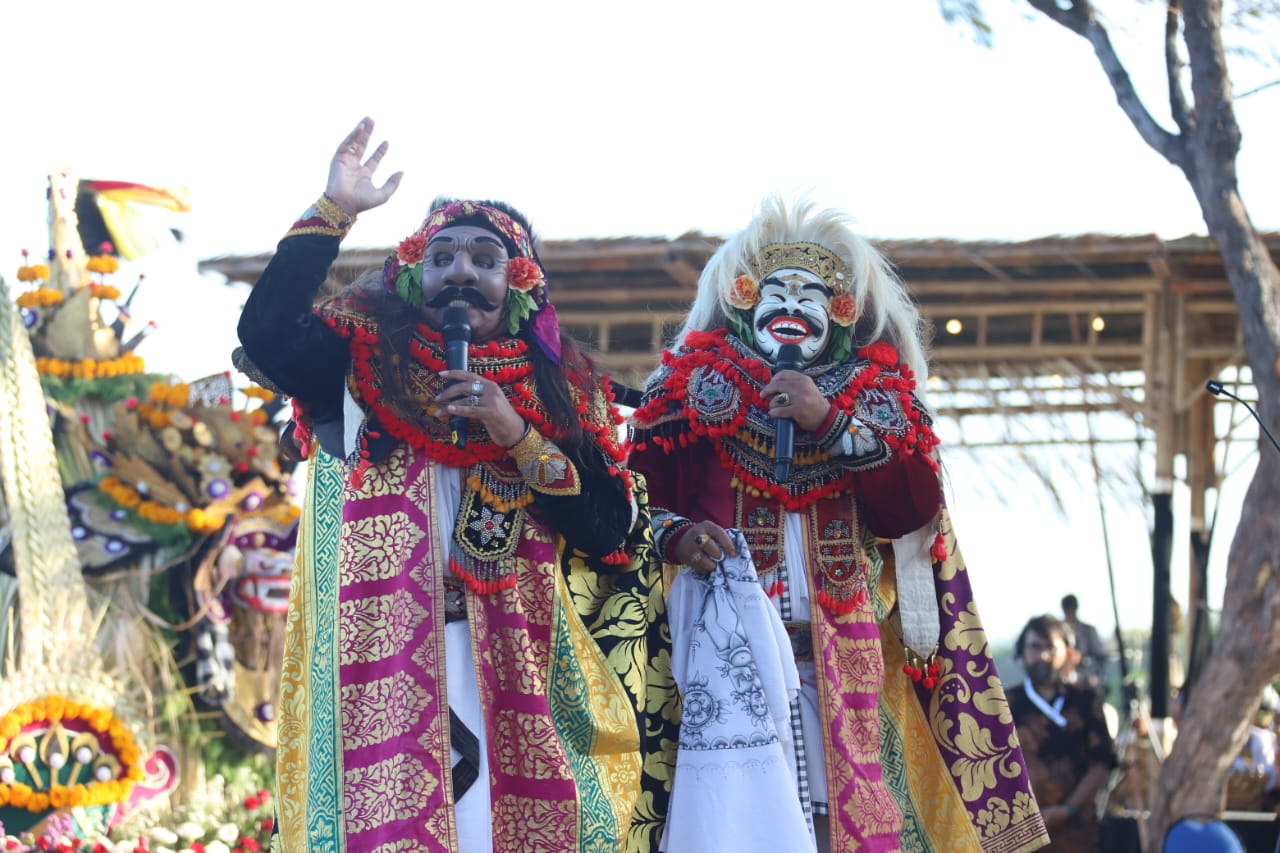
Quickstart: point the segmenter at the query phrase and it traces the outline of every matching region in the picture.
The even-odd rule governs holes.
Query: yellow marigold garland
[[[48,265],[40,263],[32,265],[26,264],[29,257],[29,250],[23,249],[21,253],[23,257],[23,265],[18,268],[17,275],[18,281],[25,282],[47,281],[50,277],[50,269]]]
[[[146,778],[140,764],[141,754],[130,730],[108,709],[86,703],[82,703],[54,694],[17,707],[0,718],[0,750],[6,749],[9,743],[26,726],[36,722],[58,723],[65,719],[77,719],[83,721],[96,733],[107,737],[121,766],[121,778],[67,786],[53,783],[48,792],[37,791],[23,783],[0,784],[0,806],[8,805],[26,809],[33,813],[62,808],[101,805],[124,801],[129,797],[134,783]]]
[[[99,482],[98,488],[119,506],[135,512],[142,518],[155,524],[170,525],[184,524],[195,534],[210,534],[219,531],[225,521],[225,515],[201,508],[180,509],[155,501],[145,500],[139,492],[113,475],[108,475]]]
[[[91,272],[95,272],[101,274],[107,274],[116,272],[119,268],[119,259],[112,255],[96,255],[90,257],[87,262],[87,269]]]
[[[247,397],[260,399],[263,404],[269,403],[274,400],[276,395],[268,389],[254,385],[242,389],[242,393]]]
[[[65,297],[61,291],[53,288],[42,287],[19,294],[14,301],[20,308],[31,309],[50,306],[61,303]],[[20,280],[23,272],[19,270]]]
[[[83,359],[76,361],[43,357],[37,358],[37,370],[42,375],[53,376],[62,379],[97,379],[140,374],[145,371],[145,363],[141,357],[133,353],[127,353],[119,357],[105,360]]]

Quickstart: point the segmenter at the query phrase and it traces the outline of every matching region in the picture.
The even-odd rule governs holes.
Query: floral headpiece
[[[534,340],[554,363],[559,364],[561,358],[558,320],[553,307],[548,300],[545,274],[528,231],[517,221],[499,208],[473,201],[461,200],[452,202],[430,212],[420,227],[400,243],[395,253],[388,256],[383,269],[383,284],[386,289],[397,293],[403,301],[414,307],[421,307],[421,285],[426,245],[436,233],[462,219],[480,217],[516,250],[507,265],[508,287],[504,308],[509,333],[514,336],[527,318]]]
[[[724,302],[736,310],[730,313],[735,333],[746,340],[751,340],[750,314],[760,301],[760,283],[778,270],[789,268],[802,269],[820,278],[832,293],[827,312],[837,328],[833,330],[833,358],[840,362],[851,352],[851,328],[857,318],[858,308],[853,292],[853,278],[845,261],[826,247],[811,242],[769,243],[748,264],[751,273],[740,275],[730,283],[726,292],[722,294]]]

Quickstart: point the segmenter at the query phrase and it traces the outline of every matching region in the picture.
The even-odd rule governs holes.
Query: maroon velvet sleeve
[[[684,514],[680,498],[684,491],[681,482],[681,473],[684,467],[681,457],[687,452],[687,448],[677,448],[673,453],[667,453],[652,444],[648,444],[642,449],[633,449],[627,463],[630,469],[643,475],[647,482],[650,507],[657,509],[662,509],[679,514]]]
[[[931,521],[936,515],[941,505],[942,493],[937,472],[928,464],[928,460],[918,454],[899,455],[888,464],[855,474],[855,488],[861,519],[877,536],[893,539],[917,529]]]

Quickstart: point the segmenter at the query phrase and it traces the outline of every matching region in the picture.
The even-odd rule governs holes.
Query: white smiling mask
[[[807,366],[815,361],[825,350],[830,337],[831,325],[828,308],[833,293],[820,277],[804,269],[788,267],[777,269],[760,283],[760,298],[752,313],[752,325],[757,350],[771,363],[776,362],[779,349],[784,343],[799,345],[802,363]]]

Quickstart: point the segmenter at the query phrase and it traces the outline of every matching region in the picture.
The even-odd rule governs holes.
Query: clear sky
[[[1018,239],[1060,234],[1204,233],[1198,209],[1181,175],[1144,146],[1122,115],[1086,43],[1010,0],[988,0],[996,46],[977,47],[964,29],[945,26],[932,0],[829,2],[530,2],[446,3],[223,2],[215,5],[72,0],[58,3],[10,3],[1,11],[4,139],[0,147],[0,258],[18,267],[21,248],[46,249],[45,176],[60,163],[87,177],[189,187],[194,210],[179,221],[187,240],[122,269],[119,284],[148,275],[134,313],[161,326],[140,351],[150,366],[190,378],[227,369],[242,292],[195,273],[200,258],[268,251],[295,216],[322,191],[331,150],[363,114],[376,119],[375,137],[392,141],[386,169],[407,172],[399,194],[384,208],[362,216],[348,245],[389,245],[414,229],[428,200],[437,193],[507,199],[528,212],[546,239],[731,232],[746,222],[765,191],[804,192],[854,213],[872,238]],[[1069,498],[1069,513],[1059,514],[1032,481],[992,475],[1010,464],[993,451],[949,461],[952,504],[983,612],[993,637],[1008,638],[1030,613],[1055,609],[1063,592],[1077,592],[1084,616],[1111,630],[1097,500],[1077,459],[1047,449]],[[1241,184],[1256,225],[1280,230],[1275,151],[1280,150],[1279,86],[1241,100]],[[1128,628],[1148,624],[1151,611],[1146,512],[1138,494],[1115,494],[1107,502],[1113,549],[1120,551],[1122,621]],[[1159,10],[1126,2],[1113,34],[1140,88],[1163,120]],[[1238,92],[1267,83],[1277,71],[1242,61],[1233,69]],[[1175,553],[1175,592],[1185,592],[1185,547]],[[1213,553],[1219,587],[1228,536],[1220,535]],[[1228,492],[1223,515],[1240,502]]]

